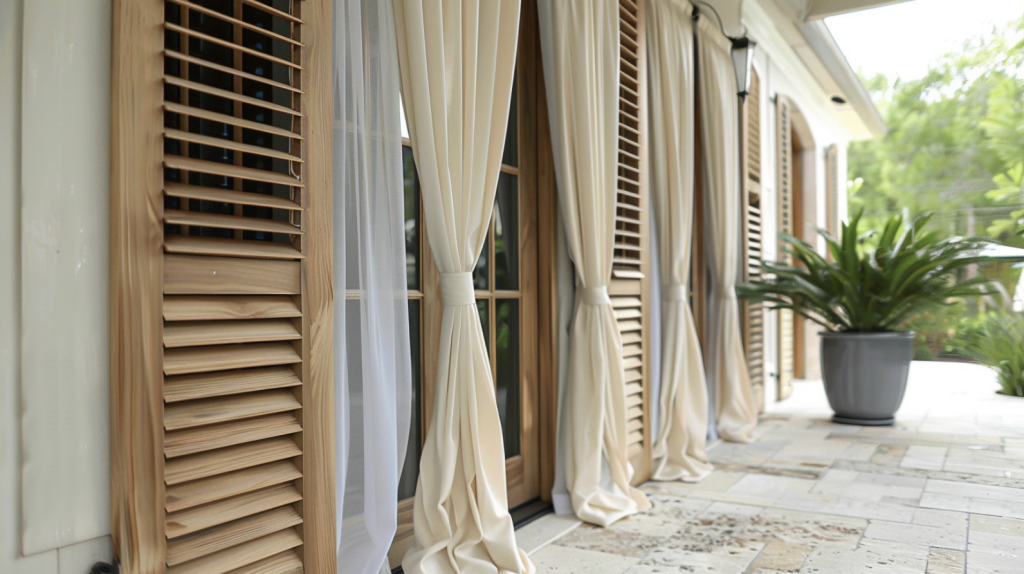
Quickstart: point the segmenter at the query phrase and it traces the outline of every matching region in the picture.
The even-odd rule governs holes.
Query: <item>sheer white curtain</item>
[[[492,376],[474,295],[472,272],[486,238],[493,207],[509,109],[518,37],[519,0],[464,1],[432,0],[395,0],[395,15],[404,108],[421,187],[429,246],[439,269],[443,307],[434,409],[422,455],[414,505],[414,545],[402,562],[408,574],[475,572],[517,573],[534,571],[532,563],[517,547],[507,501],[503,444]]]
[[[652,261],[659,269],[661,293],[661,375],[657,434],[652,453],[654,465],[652,479],[699,481],[713,470],[705,453],[708,401],[703,362],[688,294],[693,226],[694,190],[694,68],[692,8],[685,0],[649,0],[647,4],[647,36],[651,125],[651,187],[658,257]]]
[[[749,379],[741,336],[739,306],[735,291],[739,267],[740,247],[741,196],[739,176],[739,102],[731,57],[731,43],[708,19],[702,17],[697,21],[698,82],[701,112],[707,227],[710,234],[707,244],[707,252],[712,278],[712,290],[707,353],[709,377],[714,383],[718,435],[726,441],[749,442],[757,422],[757,414]]]
[[[398,63],[390,0],[338,0],[335,5],[334,88],[334,257],[336,368],[336,420],[338,537],[337,544],[339,569],[350,574],[375,574],[388,569],[386,555],[396,530],[398,481],[408,442],[412,390],[404,241],[404,217]]]
[[[560,429],[566,433],[565,476],[574,511],[583,520],[604,526],[650,506],[643,493],[629,486],[632,470],[627,458],[625,391],[621,341],[607,289],[611,277],[615,208],[619,57],[618,0],[538,0],[538,14],[560,210],[572,259],[576,269],[576,306],[569,337],[569,366]],[[607,480],[602,480],[603,470],[607,471]]]

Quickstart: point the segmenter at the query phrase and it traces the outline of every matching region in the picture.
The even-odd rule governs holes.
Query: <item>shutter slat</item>
[[[191,2],[187,0],[167,0],[190,10],[214,17],[234,25],[251,30],[259,34],[300,47],[304,47],[304,44],[287,36],[276,33],[266,28],[254,25],[242,19],[235,18]]]
[[[301,316],[301,311],[293,297],[285,296],[172,296],[164,296],[163,314],[166,321],[182,321],[248,319],[293,318]]]
[[[168,543],[167,564],[173,566],[276,532],[302,524],[302,518],[292,506],[285,506],[226,524],[195,534],[172,541]]]
[[[190,158],[174,155],[165,155],[163,162],[166,168],[185,170],[192,172],[206,173],[220,176],[238,178],[299,188],[303,188],[304,184],[299,180],[290,176],[270,171]]]
[[[302,362],[292,343],[281,342],[279,343],[262,343],[192,348],[168,349],[164,351],[164,371],[166,375],[182,375],[207,372],[291,364]]]
[[[274,533],[180,565],[172,567],[167,569],[167,574],[226,574],[233,570],[261,560],[302,545],[302,539],[294,529],[289,529]]]
[[[270,487],[180,511],[167,514],[166,529],[168,539],[173,539],[215,526],[299,501],[303,497],[292,483]]]
[[[200,58],[194,57],[172,50],[165,49],[162,55],[172,58],[177,59],[190,64],[206,67],[212,70],[239,77],[244,79],[262,83],[272,87],[281,89],[300,94],[303,93],[301,89],[289,84],[279,82],[260,76],[246,72],[227,66],[221,65],[211,61]]]
[[[300,235],[304,233],[300,229],[288,222],[268,219],[178,210],[169,209],[165,210],[164,219],[166,223],[226,229],[234,229],[286,234],[291,235]]]
[[[241,205],[248,205],[273,208],[294,211],[302,211],[302,207],[292,200],[262,193],[258,193],[180,184],[171,182],[165,182],[164,191],[166,195],[174,197],[196,199]]]
[[[167,458],[172,458],[285,435],[300,432],[302,428],[295,414],[290,411],[279,414],[243,419],[224,423],[172,431],[165,433],[164,453]]]
[[[244,321],[204,321],[167,323],[164,330],[164,345],[168,348],[187,347],[241,343],[263,342],[301,339],[301,334],[290,319],[255,319]]]
[[[164,294],[203,295],[299,295],[300,291],[299,263],[294,261],[277,261],[224,257],[209,257],[182,255],[167,255],[164,260]]]
[[[170,403],[216,396],[230,395],[263,390],[292,387],[301,385],[301,381],[291,367],[286,366],[188,375],[166,377],[164,385],[164,401]]]
[[[285,59],[277,57],[269,53],[260,51],[241,44],[237,44],[193,29],[183,27],[166,21],[163,26],[166,30],[191,37],[206,42],[226,47],[230,49],[262,59],[269,62],[292,68],[298,71],[304,69],[301,65]]]
[[[255,466],[302,455],[301,450],[291,437],[280,437],[242,445],[180,457],[168,460],[165,467],[165,482],[169,486]]]
[[[240,127],[251,130],[264,132],[273,135],[300,140],[304,139],[301,135],[286,129],[263,123],[248,120],[195,107],[183,105],[172,102],[164,102],[163,106],[166,111],[204,119],[212,121]]]
[[[165,83],[182,88],[212,95],[246,104],[263,107],[268,110],[298,116],[302,115],[300,111],[268,101],[221,89],[211,86],[173,76],[168,75],[163,77]]]
[[[292,162],[302,163],[302,159],[289,153],[261,146],[242,143],[222,138],[168,128],[164,130],[165,138],[188,142],[208,146],[222,148],[248,154],[260,155]]]
[[[218,476],[169,487],[166,492],[166,511],[172,513],[223,500],[244,494],[282,484],[301,478],[301,473],[292,461],[283,460]]]
[[[232,571],[226,574],[303,574],[304,571],[302,561],[294,550],[290,550]]]
[[[298,260],[304,259],[304,255],[292,245],[267,241],[246,240],[212,237],[169,235],[165,237],[165,252],[182,255],[198,255],[216,257],[227,257],[253,259]]]
[[[274,8],[259,0],[241,0],[242,3],[256,9],[271,15],[300,25],[305,24],[303,20],[287,12]]]
[[[301,409],[301,404],[290,390],[278,389],[245,394],[194,400],[170,404],[165,407],[164,426],[167,431],[171,431],[253,417]]]

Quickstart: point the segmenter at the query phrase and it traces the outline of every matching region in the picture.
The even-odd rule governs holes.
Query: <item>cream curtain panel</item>
[[[718,434],[725,441],[748,442],[758,419],[748,375],[741,336],[739,307],[735,289],[739,268],[740,246],[741,197],[739,175],[739,108],[736,83],[730,55],[731,42],[716,29],[710,19],[702,18],[697,21],[698,82],[701,116],[707,225],[710,235],[706,243],[712,278],[712,303],[709,325],[707,357],[708,374],[714,384]]]
[[[518,573],[534,571],[532,563],[516,546],[512,520],[508,512],[503,444],[490,366],[474,296],[472,272],[486,238],[493,207],[507,121],[518,38],[519,0],[464,1],[422,0],[394,0],[402,95],[410,138],[420,180],[428,241],[440,273],[443,308],[438,369],[432,419],[423,449],[414,505],[414,544],[402,563],[408,574],[476,572]]]
[[[653,200],[661,294],[661,345],[659,423],[652,453],[654,463],[652,479],[698,482],[713,470],[705,453],[708,412],[708,397],[702,357],[688,295],[693,223],[694,190],[694,63],[692,9],[685,0],[647,0],[647,36],[651,123],[651,191]]]
[[[576,305],[569,336],[569,368],[561,428],[566,432],[565,475],[574,510],[580,519],[605,527],[650,505],[644,494],[629,485],[632,472],[626,453],[626,416],[624,375],[621,354],[622,345],[607,290],[612,270],[616,177],[619,57],[618,0],[538,0],[542,53],[560,208],[571,256],[576,268]],[[605,464],[610,480],[602,484],[602,469]]]

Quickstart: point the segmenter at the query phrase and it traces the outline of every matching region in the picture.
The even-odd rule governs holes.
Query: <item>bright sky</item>
[[[1003,26],[1024,14],[1024,0],[912,0],[903,3],[827,18],[826,24],[854,70],[860,70],[869,77],[878,71],[893,79],[897,74],[904,79],[915,79],[923,76],[931,63],[946,53],[959,50],[965,40],[990,32],[994,26]]]

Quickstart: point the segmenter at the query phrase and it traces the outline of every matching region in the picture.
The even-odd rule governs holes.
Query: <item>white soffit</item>
[[[820,20],[826,17],[872,8],[904,2],[908,0],[808,0],[804,16],[804,21]]]

